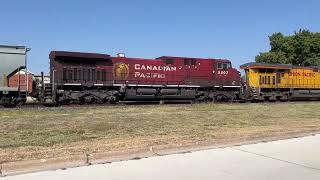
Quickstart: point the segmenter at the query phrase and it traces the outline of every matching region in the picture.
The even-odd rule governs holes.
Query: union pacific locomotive
[[[46,82],[43,75],[36,80],[26,69],[26,55],[29,48],[18,46],[0,46],[0,76],[0,104],[7,105],[13,105],[24,103],[28,95],[44,104],[65,104],[76,103],[80,104],[99,103],[116,103],[120,101],[148,101],[171,100],[189,100],[197,102],[233,101],[285,101],[297,99],[310,100],[320,100],[320,67],[304,67],[288,65],[282,65],[259,63],[248,63],[241,66],[245,73],[242,79],[239,71],[232,67],[230,60],[222,59],[180,57],[164,56],[154,59],[128,58],[123,54],[119,54],[115,57],[105,54],[58,51],[52,51],[49,56],[50,62],[50,81]],[[20,71],[24,69],[26,73],[21,75]]]
[[[299,100],[320,100],[320,67],[305,67],[288,65],[278,64],[254,63],[248,63],[239,67],[245,71],[245,77],[243,81],[242,92],[243,98],[247,100],[254,101],[273,101],[280,100],[278,101]]]

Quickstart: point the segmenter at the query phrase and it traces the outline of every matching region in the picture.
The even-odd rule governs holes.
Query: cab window
[[[223,66],[224,71],[225,70],[228,69],[228,64],[224,63]]]
[[[226,70],[231,68],[231,64],[229,63],[217,63],[217,69],[221,69]]]

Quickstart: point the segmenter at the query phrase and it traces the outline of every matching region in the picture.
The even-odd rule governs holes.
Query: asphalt
[[[237,180],[241,179],[246,180],[284,180],[288,179],[293,180],[320,180],[320,135],[306,137],[249,145],[247,145],[201,151],[189,153],[153,157],[149,158],[89,166],[62,170],[42,172],[15,176],[11,176],[0,178],[2,180],[54,180],[59,179],[90,180],[97,179],[120,180],[134,179],[141,180],[166,180],[170,179],[174,180],[178,179],[191,180],[199,179],[204,180],[220,179],[229,180]]]

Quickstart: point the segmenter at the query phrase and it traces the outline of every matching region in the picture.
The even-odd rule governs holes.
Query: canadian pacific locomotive
[[[211,59],[163,56],[155,59],[127,58],[121,53],[116,58],[106,54],[84,53],[74,52],[52,51],[50,54],[50,70],[51,84],[44,85],[43,102],[66,103],[103,103],[108,102],[150,100],[150,101],[165,100],[183,100],[206,101],[229,101],[239,98],[240,78],[240,73],[234,68],[229,60],[221,59]]]

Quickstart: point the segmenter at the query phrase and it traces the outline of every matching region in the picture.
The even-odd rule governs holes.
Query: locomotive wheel
[[[83,98],[80,98],[78,102],[79,102],[79,105],[81,105],[85,104],[85,102]]]
[[[106,100],[104,99],[98,99],[97,102],[99,104],[105,104],[106,102]]]
[[[106,100],[108,103],[115,104],[119,102],[119,97],[115,95],[114,95],[107,97]]]
[[[218,94],[215,98],[217,102],[221,102],[225,100],[227,100],[226,96],[222,95],[223,94]]]

